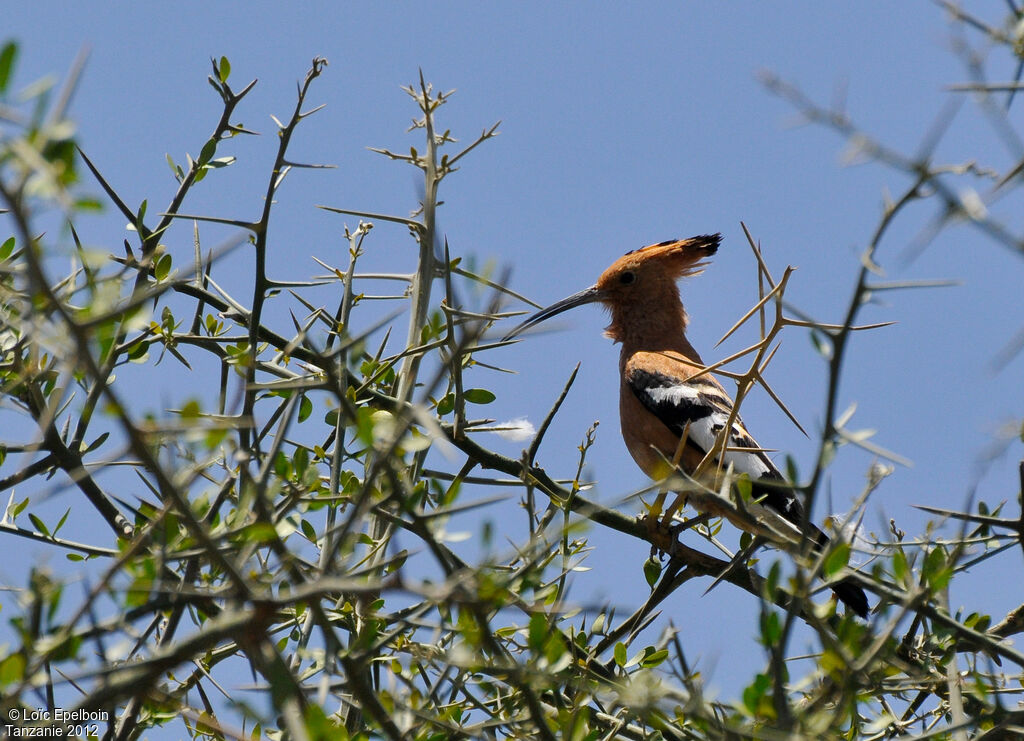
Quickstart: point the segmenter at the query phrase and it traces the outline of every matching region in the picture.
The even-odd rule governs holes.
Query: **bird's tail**
[[[868,599],[864,591],[850,579],[846,579],[831,585],[830,585],[836,597],[852,611],[862,618],[867,618],[869,607]]]
[[[785,481],[777,471],[774,476],[766,482],[763,478],[754,483],[754,494],[762,502],[799,527],[803,526],[803,507],[791,489],[784,485]],[[837,598],[860,617],[866,618],[870,609],[866,593],[849,578],[830,585]],[[820,552],[829,546],[830,540],[826,533],[808,521],[808,534],[815,552]]]
[[[869,610],[869,604],[865,591],[850,579],[845,579],[830,585],[836,597],[849,609],[862,618],[867,618]],[[824,532],[811,523],[811,536],[817,552],[829,546],[830,540]]]

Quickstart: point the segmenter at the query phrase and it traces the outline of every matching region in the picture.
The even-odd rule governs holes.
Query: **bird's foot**
[[[647,532],[647,538],[650,542],[650,555],[664,561],[666,557],[672,558],[676,553],[679,534],[689,526],[689,522],[679,522],[673,519],[671,515],[667,517],[658,517],[654,514],[640,515],[640,520]]]
[[[671,557],[675,551],[676,537],[675,527],[672,523],[668,523],[663,519],[652,513],[639,515],[639,520],[647,532],[647,538],[651,545],[651,558],[656,556],[663,561],[665,556]]]
[[[713,516],[709,513],[700,514],[696,517],[681,521],[675,520],[672,512],[667,512],[660,518],[650,514],[641,515],[639,518],[647,530],[648,539],[651,543],[651,557],[657,556],[663,561],[665,556],[670,558],[674,556],[677,550],[679,536],[687,530],[705,523]]]

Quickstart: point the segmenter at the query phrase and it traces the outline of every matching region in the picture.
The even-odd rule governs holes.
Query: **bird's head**
[[[671,314],[678,315],[683,327],[685,320],[676,283],[680,278],[698,274],[707,263],[702,261],[717,251],[721,238],[720,233],[657,243],[626,253],[602,273],[596,284],[545,308],[530,317],[513,330],[505,339],[515,337],[527,329],[574,307],[599,301],[612,312],[612,324],[608,329],[609,336],[616,340],[621,340],[621,326],[627,313],[646,316]]]

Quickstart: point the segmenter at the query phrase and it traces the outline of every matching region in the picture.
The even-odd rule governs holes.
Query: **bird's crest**
[[[713,234],[660,242],[627,252],[605,271],[605,276],[627,270],[634,270],[649,266],[664,272],[673,279],[699,274],[706,265],[703,259],[716,253],[721,240],[721,234]]]

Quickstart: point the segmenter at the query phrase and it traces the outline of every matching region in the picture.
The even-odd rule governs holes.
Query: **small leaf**
[[[242,530],[242,534],[246,542],[253,543],[265,543],[274,541],[277,534],[273,524],[266,522],[256,522],[245,526]]]
[[[231,72],[231,67],[229,61],[226,56],[221,56],[220,61],[219,59],[218,75],[221,82],[226,82]]]
[[[662,649],[649,652],[641,659],[640,666],[646,668],[652,668],[657,666],[664,662],[668,657],[669,653],[667,649]]]
[[[148,341],[137,342],[128,352],[127,356],[130,362],[137,363],[142,363],[146,361],[150,344]]]
[[[779,589],[781,578],[781,566],[779,562],[775,561],[770,568],[768,575],[764,582],[764,596],[767,601],[774,602],[777,593]]]
[[[905,583],[906,578],[909,572],[909,565],[906,555],[902,549],[897,549],[894,553],[892,558],[893,566],[893,573],[897,581]]]
[[[454,402],[455,398],[453,393],[449,393],[438,402],[437,409],[438,416],[443,416],[452,412],[454,408]]]
[[[48,529],[41,519],[34,514],[33,513],[29,513],[28,517],[38,531],[49,538],[50,533]]]
[[[628,659],[627,646],[622,642],[617,642],[614,648],[614,659],[616,664],[621,667],[625,665]]]
[[[528,644],[532,650],[539,652],[543,648],[548,631],[548,624],[546,616],[540,612],[536,612],[530,618],[528,630]]]
[[[652,589],[660,578],[661,572],[661,562],[657,557],[652,556],[643,563],[643,573],[648,584]]]
[[[14,505],[8,509],[8,513],[12,520],[18,516],[28,506],[29,502],[29,498],[27,497],[22,501]]]
[[[469,389],[465,391],[464,398],[468,401],[475,404],[488,404],[494,401],[496,397],[495,394],[488,390],[484,389]]]
[[[844,568],[848,564],[851,553],[851,547],[849,543],[841,542],[834,547],[825,560],[823,567],[823,576],[828,579],[832,577]]]
[[[313,410],[313,403],[307,396],[303,396],[300,401],[298,415],[298,422],[304,422],[311,414]]]
[[[736,488],[742,502],[747,503],[751,502],[753,493],[752,484],[749,474],[744,473],[735,479]]]
[[[297,477],[301,478],[305,471],[307,470],[309,461],[309,453],[307,448],[303,447],[299,447],[295,452],[292,462],[293,464],[293,469]]]
[[[61,518],[56,526],[53,531],[54,536],[58,533],[65,523],[67,519],[70,512],[70,506]]]
[[[766,674],[760,673],[757,674],[754,682],[744,690],[742,694],[744,706],[752,713],[757,713],[760,703],[761,698],[765,696],[771,685],[771,680]]]
[[[12,253],[16,242],[13,236],[5,240],[1,246],[0,244],[0,261],[6,261]]]
[[[108,438],[111,432],[107,431],[102,433],[91,443],[86,446],[82,452],[83,455],[99,448]]]
[[[164,280],[169,275],[172,264],[172,259],[170,253],[165,253],[159,257],[154,268],[154,274],[157,280],[160,281]]]
[[[782,627],[778,612],[770,611],[763,614],[761,622],[761,639],[764,646],[772,646],[778,643],[782,635]]]
[[[0,660],[0,687],[18,683],[23,680],[27,662],[24,653],[14,652],[2,660]]]
[[[18,45],[14,42],[8,42],[0,51],[0,94],[6,92],[10,82],[18,52]]]
[[[788,481],[795,483],[799,481],[799,475],[796,461],[794,457],[788,454],[785,459],[786,469]]]
[[[203,146],[197,163],[200,167],[206,165],[213,157],[216,152],[217,144],[216,139],[212,138]]]
[[[936,547],[926,555],[922,569],[922,573],[925,580],[933,591],[938,591],[944,588],[948,583],[952,575],[952,571],[947,564],[947,559],[946,554],[941,547]]]

